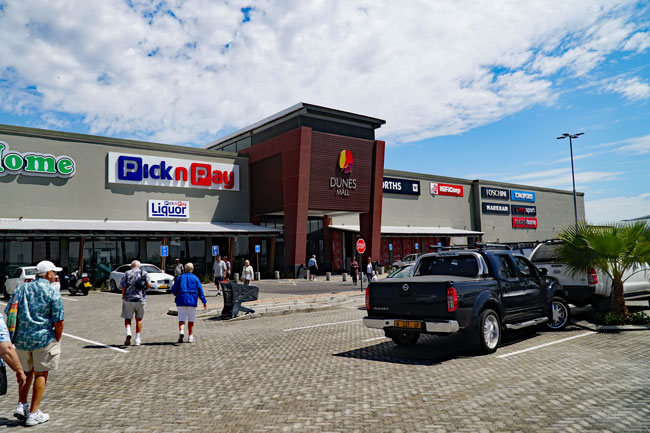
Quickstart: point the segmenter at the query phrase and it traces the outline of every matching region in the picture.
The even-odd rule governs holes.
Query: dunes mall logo
[[[336,175],[330,177],[329,184],[329,188],[334,190],[337,197],[350,197],[350,191],[357,188],[356,179],[350,177],[353,163],[353,158],[352,153],[348,150],[342,150],[339,155],[338,159]]]
[[[343,173],[348,174],[351,172],[353,162],[353,158],[352,153],[348,150],[344,150],[340,152],[338,167]]]

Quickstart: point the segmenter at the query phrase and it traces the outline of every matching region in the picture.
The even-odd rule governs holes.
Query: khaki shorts
[[[125,319],[131,320],[135,314],[136,319],[142,319],[144,315],[146,302],[144,301],[122,301],[122,310],[121,317]]]
[[[45,347],[31,351],[16,350],[21,364],[25,372],[27,373],[31,371],[40,372],[53,370],[57,370],[61,351],[60,343],[54,340]]]

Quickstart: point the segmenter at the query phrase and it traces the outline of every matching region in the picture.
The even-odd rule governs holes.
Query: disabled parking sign
[[[219,255],[219,246],[217,245],[213,245],[212,248],[212,256],[215,257]]]
[[[168,257],[168,246],[161,246],[160,249],[160,253],[161,257]]]

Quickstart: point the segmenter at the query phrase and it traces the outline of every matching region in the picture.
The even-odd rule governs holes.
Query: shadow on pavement
[[[14,418],[10,419],[11,418],[0,417],[0,426],[13,427],[24,426],[24,421],[19,420]]]

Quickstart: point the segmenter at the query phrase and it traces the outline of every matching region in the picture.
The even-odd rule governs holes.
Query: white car
[[[19,285],[28,282],[34,281],[36,278],[36,274],[37,268],[34,266],[28,266],[24,267],[19,267],[13,271],[12,275],[8,277],[4,284],[3,293],[4,299],[9,299]],[[60,290],[60,280],[58,275],[57,275],[54,282],[51,284],[56,290]]]
[[[151,264],[141,264],[140,268],[146,272],[150,278],[151,282],[151,287],[148,289],[171,291],[174,277],[164,272],[156,266]],[[126,271],[131,269],[130,263],[117,268],[110,273],[109,280],[109,286],[112,291],[120,291],[121,289],[120,285],[122,278]]]

